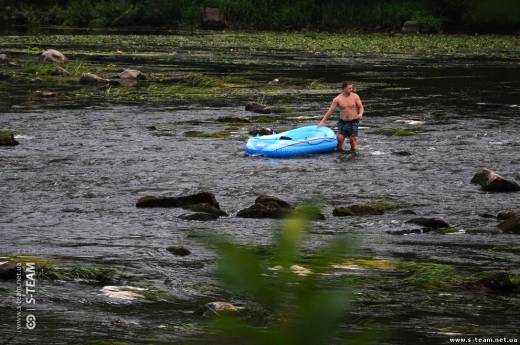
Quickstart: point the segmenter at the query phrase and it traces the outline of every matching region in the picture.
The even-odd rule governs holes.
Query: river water
[[[192,65],[186,60],[174,68],[192,69],[216,75],[239,71],[265,81],[275,78],[315,78],[334,83],[351,78],[366,108],[361,125],[358,156],[331,154],[292,159],[269,159],[243,155],[247,131],[239,128],[229,139],[187,138],[183,133],[190,130],[222,130],[225,126],[214,120],[221,116],[251,117],[240,102],[218,107],[197,103],[180,106],[142,102],[129,105],[108,102],[80,104],[51,100],[42,104],[29,101],[24,84],[8,90],[8,81],[3,81],[0,128],[16,129],[20,146],[0,149],[0,255],[28,254],[51,259],[62,265],[108,265],[123,273],[123,282],[144,282],[167,293],[158,302],[122,302],[102,295],[101,287],[67,281],[38,281],[36,313],[39,326],[33,331],[16,332],[15,283],[0,281],[1,334],[8,344],[80,344],[92,339],[115,339],[132,343],[173,343],[200,337],[200,318],[191,313],[203,303],[224,298],[213,277],[215,255],[196,240],[197,233],[224,234],[243,244],[269,244],[280,222],[276,220],[244,219],[233,216],[241,209],[251,205],[259,194],[275,195],[295,205],[309,199],[320,203],[327,220],[314,222],[310,236],[310,247],[346,234],[357,240],[359,256],[393,260],[409,259],[446,264],[471,272],[504,271],[520,274],[518,254],[495,251],[494,247],[520,245],[519,237],[499,231],[496,219],[481,216],[520,206],[517,194],[486,193],[468,182],[480,167],[488,167],[511,179],[519,179],[520,154],[520,62],[508,60],[390,57],[339,58],[292,56],[299,61],[298,68],[281,62],[284,57],[267,56],[269,67],[212,63]],[[355,328],[370,320],[382,323],[389,329],[385,344],[448,343],[449,335],[519,336],[518,297],[465,293],[446,294],[361,290],[359,295],[382,294],[380,300],[353,308],[351,320]],[[135,202],[142,195],[182,195],[200,191],[212,191],[228,216],[213,222],[184,221],[177,217],[186,211],[179,209],[136,209]],[[395,200],[420,216],[441,218],[462,231],[447,235],[432,233],[397,235],[391,232],[418,228],[405,222],[414,216],[400,212],[388,212],[381,216],[333,218],[333,207],[378,200]],[[287,105],[301,115],[322,116],[334,94],[288,98]],[[418,134],[410,137],[389,137],[369,133],[379,127],[415,129]],[[186,257],[174,257],[165,247],[180,244],[190,247],[192,254]],[[284,128],[315,124],[319,118],[284,122]],[[467,327],[462,331],[454,331],[455,325]],[[150,125],[167,130],[150,131]],[[402,150],[411,155],[397,155]]]

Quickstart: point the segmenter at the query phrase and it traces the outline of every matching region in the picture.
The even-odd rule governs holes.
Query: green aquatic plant
[[[468,280],[465,275],[456,273],[452,266],[443,264],[431,263],[399,263],[398,268],[409,272],[409,276],[403,280],[404,282],[412,286],[425,289],[448,289],[460,285]]]
[[[236,315],[219,315],[212,323],[212,328],[215,334],[225,339],[226,343],[249,344],[311,345],[330,344],[338,334],[339,326],[344,319],[352,298],[350,286],[329,284],[324,273],[330,271],[332,265],[338,262],[352,250],[347,239],[341,239],[330,245],[318,250],[311,260],[307,257],[307,266],[302,266],[303,258],[302,251],[310,220],[320,213],[318,208],[312,205],[306,205],[297,214],[284,220],[282,226],[269,250],[260,250],[250,247],[238,245],[221,238],[213,238],[208,242],[216,251],[219,257],[217,265],[217,275],[226,291],[244,297],[257,304],[269,317],[258,320],[245,320]],[[363,333],[350,343],[354,344],[365,344],[372,340],[375,332]]]
[[[211,132],[205,131],[185,131],[184,136],[192,138],[225,138],[230,136],[233,134],[229,131],[215,131]]]
[[[401,128],[395,128],[397,129],[391,128],[380,128],[373,131],[369,132],[369,134],[375,134],[379,135],[392,136],[403,137],[412,136],[416,134],[416,132],[412,130]]]

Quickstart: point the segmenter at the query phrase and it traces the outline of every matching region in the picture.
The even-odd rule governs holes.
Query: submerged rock
[[[9,60],[7,55],[5,54],[0,54],[0,63],[7,63]]]
[[[490,275],[486,277],[480,279],[475,282],[467,284],[466,283],[466,287],[472,288],[483,289],[489,292],[500,293],[506,294],[513,293],[520,290],[520,282],[516,279],[514,279],[514,276],[508,273],[504,272],[498,272]]]
[[[142,79],[146,79],[146,75],[140,71],[139,70],[131,69],[125,69],[124,71],[119,74],[119,78],[124,79],[135,79],[139,80]]]
[[[367,204],[368,205],[352,205],[348,207],[338,207],[333,210],[333,215],[337,217],[352,216],[378,215],[384,214],[384,211],[377,208],[371,206]]]
[[[205,203],[210,205],[218,209],[221,209],[216,199],[214,194],[209,192],[202,192],[194,194],[185,196],[174,197],[152,196],[146,196],[139,198],[136,204],[136,207],[180,207],[197,204],[201,204]]]
[[[18,263],[14,261],[2,261],[4,262],[0,262],[0,279],[9,280],[16,279],[16,278],[18,271]],[[22,269],[20,267],[20,273],[22,273]]]
[[[414,218],[407,221],[407,223],[411,223],[415,224],[420,225],[426,228],[437,229],[446,228],[450,228],[450,226],[448,223],[441,219],[435,218],[427,218],[417,217],[419,218]]]
[[[268,107],[264,105],[254,102],[248,102],[245,107],[245,111],[249,111],[262,114],[269,114],[271,113],[271,109]]]
[[[42,52],[40,56],[40,61],[43,63],[63,63],[67,61],[67,59],[64,54],[54,49],[47,49]]]
[[[10,131],[0,131],[0,146],[15,146],[19,144],[19,143],[14,137],[14,133]]]
[[[218,215],[206,213],[198,212],[199,213],[185,214],[179,216],[180,219],[192,221],[213,221],[218,219],[219,217]]]
[[[293,209],[293,208],[289,203],[276,197],[265,195],[260,195],[255,201],[254,205],[242,210],[237,213],[237,217],[248,218],[272,218],[279,219],[284,217],[288,215]]]
[[[199,308],[195,312],[195,314],[205,316],[205,317],[212,316],[219,316],[225,314],[236,314],[245,309],[245,308],[240,306],[236,306],[230,303],[226,302],[218,301],[210,302]]]
[[[507,180],[502,177],[495,172],[487,168],[483,168],[475,174],[471,181],[472,184],[476,184],[480,185],[483,190],[493,192],[513,192],[520,191],[520,185],[516,182]]]
[[[200,203],[196,204],[193,204],[182,206],[182,208],[190,210],[196,212],[198,212],[210,214],[218,216],[227,216],[227,213],[220,209],[221,208],[216,208],[215,206],[208,203]]]
[[[499,220],[505,220],[512,217],[516,216],[520,216],[520,211],[514,210],[506,210],[498,213],[496,217]]]
[[[191,251],[186,248],[183,246],[172,246],[167,248],[167,250],[171,253],[178,256],[186,256],[191,254]]]
[[[520,234],[520,214],[516,214],[503,220],[498,226],[502,231],[510,233],[519,234]]]

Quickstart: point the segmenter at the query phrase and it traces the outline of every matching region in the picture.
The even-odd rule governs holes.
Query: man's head
[[[352,91],[352,82],[350,81],[344,81],[342,84],[342,89],[344,94],[349,95]]]

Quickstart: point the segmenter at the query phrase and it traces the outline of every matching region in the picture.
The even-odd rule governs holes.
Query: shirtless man
[[[356,150],[358,133],[358,125],[363,116],[364,108],[359,96],[356,93],[352,92],[352,82],[346,80],[342,85],[342,93],[334,98],[331,105],[321,121],[319,122],[318,127],[324,126],[338,105],[340,109],[340,118],[338,124],[338,133],[337,135],[338,143],[337,150],[344,153],[343,147],[346,137],[349,137],[351,152],[355,152]]]

